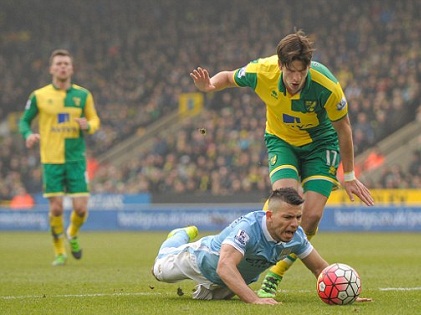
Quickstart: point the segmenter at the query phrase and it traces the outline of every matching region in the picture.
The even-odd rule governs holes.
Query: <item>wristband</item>
[[[344,180],[345,182],[354,181],[356,179],[355,174],[355,172],[353,171],[345,173],[344,174]]]

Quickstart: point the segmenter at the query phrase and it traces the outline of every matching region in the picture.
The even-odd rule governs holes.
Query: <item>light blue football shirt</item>
[[[241,217],[234,221],[217,235],[207,236],[201,239],[201,245],[194,253],[196,257],[197,264],[202,274],[213,283],[223,286],[225,285],[216,272],[220,251],[222,244],[228,244],[236,248],[244,256],[238,267],[240,273],[247,284],[257,281],[261,273],[288,255],[294,253],[301,259],[306,257],[312,251],[313,247],[309,242],[302,228],[300,226],[290,242],[276,242],[270,235],[267,229],[266,222],[266,216],[264,211],[255,211]]]

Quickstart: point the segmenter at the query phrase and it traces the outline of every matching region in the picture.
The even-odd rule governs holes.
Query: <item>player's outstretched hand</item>
[[[207,70],[200,67],[197,67],[199,68],[193,70],[190,74],[190,76],[193,80],[195,85],[200,91],[205,92],[209,92],[215,90],[215,86],[211,84],[209,73]]]
[[[251,304],[266,304],[273,305],[278,304],[280,303],[275,300],[276,299],[270,298],[260,298],[256,300]]]
[[[373,206],[374,204],[374,200],[370,192],[358,179],[355,179],[351,181],[345,181],[344,183],[344,187],[351,201],[354,202],[354,195],[358,196],[361,200],[365,204],[368,206]]]
[[[371,302],[373,301],[372,298],[367,298],[359,297],[354,301],[359,302]]]

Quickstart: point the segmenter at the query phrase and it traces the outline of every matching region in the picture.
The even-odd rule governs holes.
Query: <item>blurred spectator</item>
[[[129,0],[122,3],[109,0],[72,1],[72,11],[79,15],[63,13],[62,7],[69,4],[64,0],[26,1],[0,1],[0,67],[3,71],[0,86],[0,115],[4,120],[0,127],[0,191],[3,198],[9,198],[18,185],[24,185],[31,194],[41,190],[38,152],[26,150],[21,139],[14,134],[16,108],[23,110],[28,92],[45,84],[49,78],[43,58],[56,48],[66,48],[74,52],[78,70],[75,79],[91,83],[90,89],[94,95],[101,115],[102,129],[87,142],[96,159],[129,136],[140,134],[153,122],[178,109],[178,98],[181,93],[196,91],[187,73],[200,63],[211,69],[234,68],[245,64],[257,56],[273,54],[279,38],[297,27],[317,38],[314,59],[326,64],[341,79],[349,104],[349,114],[353,128],[357,155],[415,118],[421,95],[421,45],[418,37],[421,30],[418,15],[421,10],[421,2],[417,0],[397,1],[310,1],[267,0],[262,6],[270,9],[255,10],[255,1],[242,0],[202,2],[186,0],[181,7],[177,1],[141,1]],[[262,137],[265,118],[264,107],[254,95],[227,91],[206,99],[206,117],[196,122],[186,121],[180,134],[159,138],[153,153],[161,156],[134,156],[131,162],[117,169],[109,163],[99,165],[91,182],[93,192],[163,192],[176,191],[226,193],[215,180],[227,169],[229,176],[226,180],[235,182],[235,189],[246,191],[252,187],[263,190],[267,188],[266,180],[252,179],[258,174],[263,179],[266,160]],[[409,180],[408,186],[418,185],[419,181],[405,176],[400,180]],[[196,129],[205,127],[208,132],[205,137],[199,135]],[[180,161],[183,154],[191,158],[187,166]]]
[[[409,174],[417,176],[421,176],[421,151],[419,150],[415,150],[417,151],[412,152],[411,160],[409,166],[408,165],[408,170]]]
[[[385,159],[384,155],[380,152],[380,150],[378,146],[373,146],[375,147],[372,147],[369,154],[364,162],[363,167],[363,171],[368,171],[373,170],[383,165],[385,160]]]
[[[33,198],[26,190],[23,186],[19,186],[17,189],[16,193],[13,197],[10,203],[10,208],[15,209],[29,209],[33,207],[35,203]]]
[[[97,171],[99,167],[99,164],[96,158],[91,154],[89,150],[87,150],[87,172],[89,181],[92,181],[94,178]]]
[[[384,168],[382,173],[381,182],[380,181],[381,187],[382,187],[386,189],[397,189],[410,188],[408,184],[409,184],[409,182],[406,177],[405,173],[401,166],[397,165],[391,165],[393,166],[388,166]]]
[[[358,113],[356,121],[353,123],[354,141],[355,150],[355,154],[362,153],[366,149],[373,145],[375,138],[375,134],[370,122],[368,116],[366,112],[363,111]]]

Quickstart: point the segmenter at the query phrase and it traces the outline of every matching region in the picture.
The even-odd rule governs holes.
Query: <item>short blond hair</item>
[[[67,56],[71,58],[73,62],[73,58],[69,51],[65,49],[55,49],[51,54],[49,59],[49,63],[51,66],[54,58],[54,57],[59,56]]]

